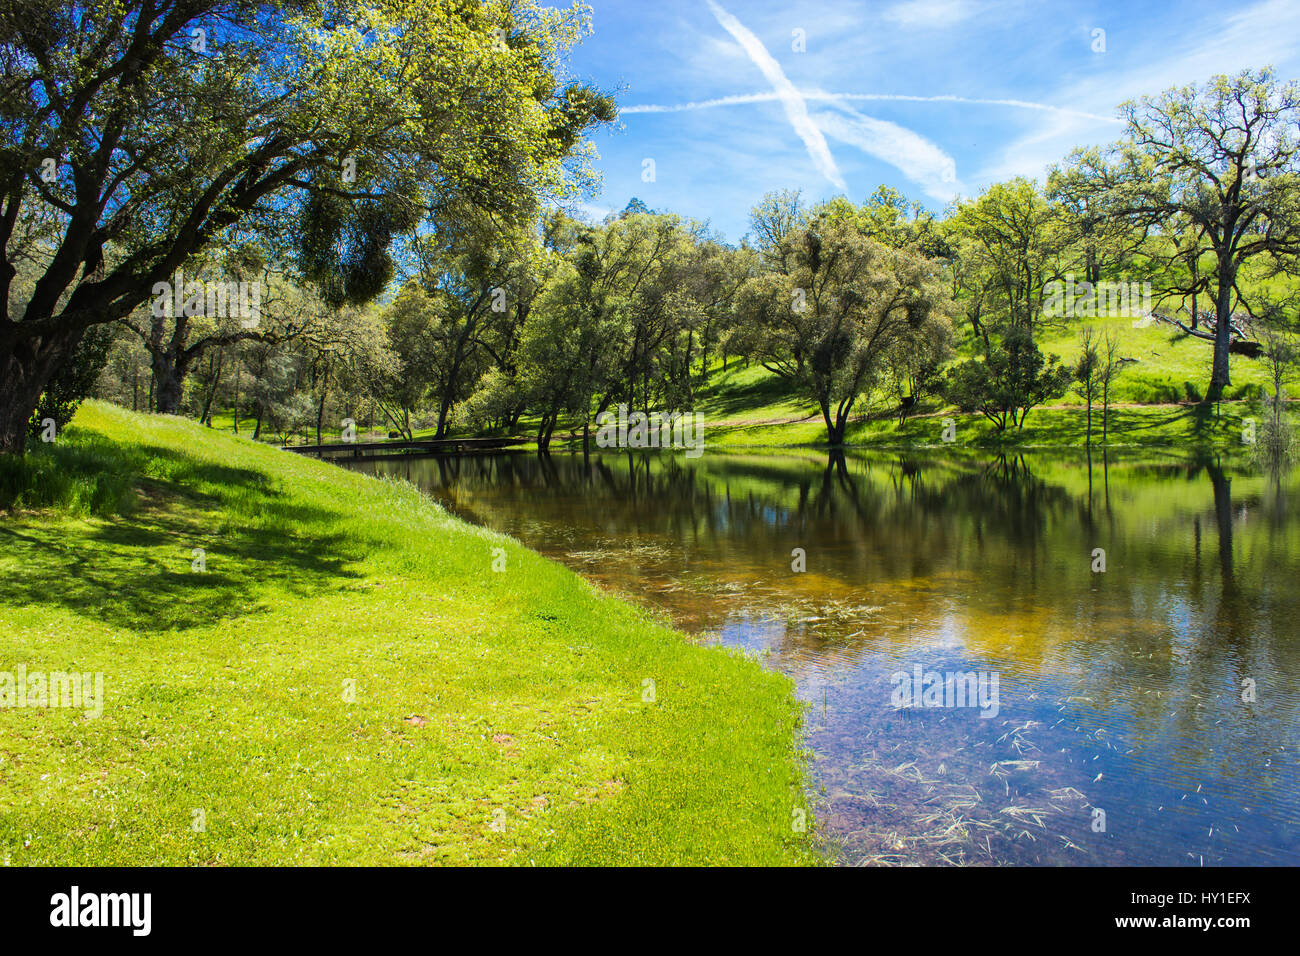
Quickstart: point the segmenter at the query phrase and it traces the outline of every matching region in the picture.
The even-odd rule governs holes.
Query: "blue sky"
[[[653,208],[707,221],[731,243],[745,235],[749,210],[769,190],[798,187],[812,201],[843,193],[859,203],[883,182],[934,208],[1016,174],[1042,178],[1045,168],[1076,146],[1107,142],[1120,134],[1114,107],[1126,99],[1207,78],[1214,73],[1273,65],[1282,79],[1300,78],[1300,0],[1100,0],[1066,3],[1049,0],[825,0],[590,0],[596,30],[575,52],[569,65],[576,77],[616,93],[623,112],[620,128],[595,136],[604,188],[582,206],[593,217],[623,208],[634,195]],[[654,182],[644,181],[645,160],[654,160]]]

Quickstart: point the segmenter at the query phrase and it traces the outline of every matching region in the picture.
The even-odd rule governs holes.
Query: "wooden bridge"
[[[516,437],[488,438],[417,439],[411,440],[402,439],[366,442],[346,442],[283,446],[283,450],[321,458],[391,458],[412,455],[458,455],[498,451],[526,444],[531,439]]]

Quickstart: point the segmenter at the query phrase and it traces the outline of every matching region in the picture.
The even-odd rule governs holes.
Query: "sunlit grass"
[[[733,652],[700,647],[509,539],[457,521],[407,485],[365,477],[174,418],[146,417],[90,402],[58,444],[5,471],[9,500],[21,509],[0,518],[0,670],[103,672],[107,701],[98,720],[71,709],[0,709],[0,858],[12,864],[786,863],[810,860],[809,835],[792,830],[793,810],[805,807],[798,710],[790,681]]]
[[[1160,404],[1201,401],[1208,386],[1211,369],[1213,343],[1184,334],[1170,325],[1137,323],[1130,317],[1075,319],[1068,327],[1048,327],[1037,337],[1042,352],[1057,354],[1067,365],[1076,360],[1081,352],[1079,337],[1081,325],[1088,324],[1095,328],[1099,336],[1109,333],[1119,343],[1119,356],[1126,360],[1112,387],[1111,401],[1121,403]],[[1258,399],[1269,380],[1263,361],[1234,354],[1230,356],[1231,385],[1225,392],[1225,399]],[[1083,404],[1083,400],[1072,390],[1059,400],[1059,404]]]
[[[1086,410],[1079,408],[1032,409],[1022,429],[1010,428],[1001,433],[983,416],[947,410],[912,416],[902,422],[893,417],[853,421],[846,430],[845,441],[848,445],[891,447],[1016,447],[1073,448],[1085,446],[1088,434]],[[1244,451],[1243,430],[1246,419],[1262,420],[1262,405],[1246,402],[1226,402],[1221,405],[1125,407],[1109,409],[1106,442],[1109,446],[1197,447]],[[715,447],[769,447],[825,444],[825,426],[818,421],[773,425],[727,425],[705,429],[705,444]],[[1092,443],[1103,443],[1102,409],[1093,409]],[[955,425],[951,446],[943,438],[946,418]]]

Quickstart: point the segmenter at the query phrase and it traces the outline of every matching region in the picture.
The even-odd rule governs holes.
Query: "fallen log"
[[[1152,312],[1152,317],[1159,321],[1176,326],[1186,334],[1208,341],[1215,341],[1216,336],[1212,333],[1197,329],[1193,329],[1177,319],[1160,313]]]
[[[1230,324],[1230,331],[1239,337],[1230,339],[1229,350],[1231,354],[1238,354],[1257,359],[1263,352],[1262,343],[1247,339],[1242,331],[1235,324]],[[1216,334],[1192,328],[1175,318],[1158,313],[1152,312],[1152,318],[1174,325],[1186,334],[1211,342],[1216,341]],[[1213,328],[1212,320],[1206,318],[1205,323]]]

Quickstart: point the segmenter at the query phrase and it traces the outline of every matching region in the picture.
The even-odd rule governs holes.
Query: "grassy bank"
[[[805,806],[797,711],[789,681],[734,653],[695,646],[641,610],[597,592],[579,577],[504,537],[465,525],[407,486],[367,478],[173,418],[145,417],[91,402],[55,445],[1,464],[0,561],[0,670],[103,672],[105,702],[98,719],[71,708],[0,708],[0,858],[11,864],[770,863],[810,860],[807,835],[792,832],[792,812]]]

